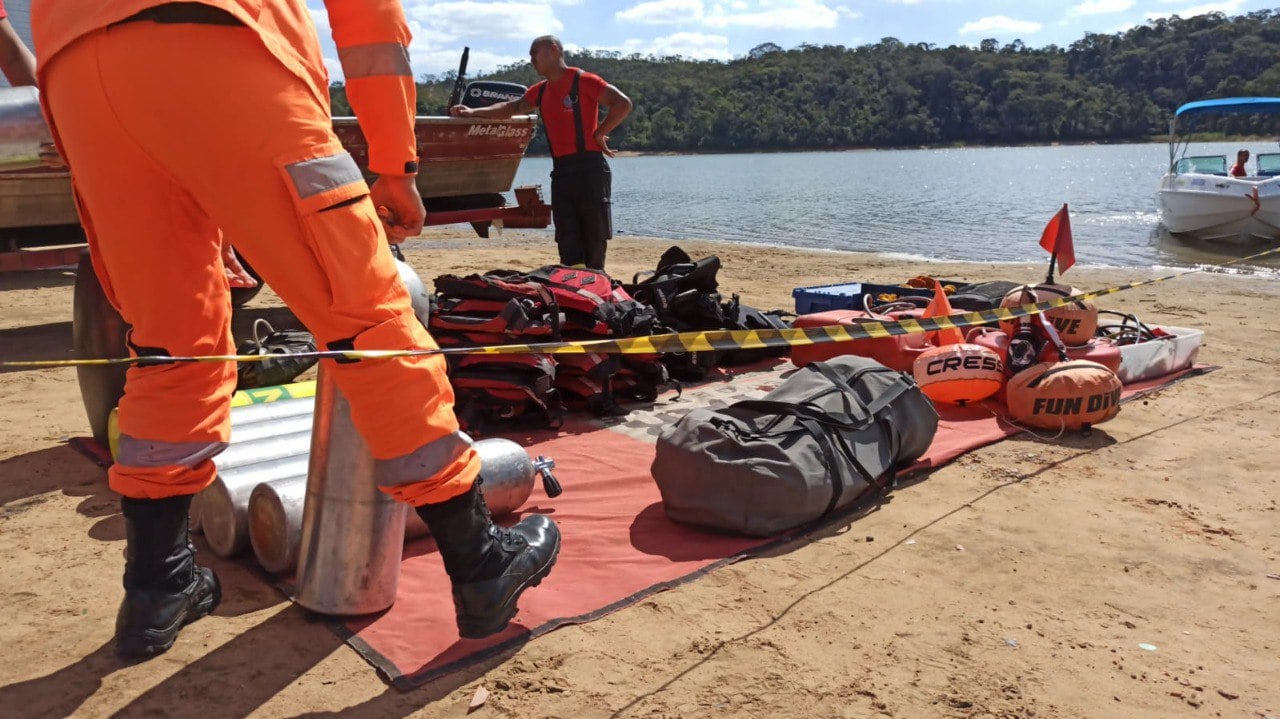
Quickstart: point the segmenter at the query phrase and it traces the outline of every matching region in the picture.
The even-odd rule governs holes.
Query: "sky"
[[[982,0],[603,0],[402,0],[414,34],[410,56],[416,76],[456,70],[464,46],[470,47],[469,76],[527,60],[529,40],[541,34],[557,34],[570,52],[581,48],[660,56],[679,55],[694,59],[729,60],[746,55],[753,47],[770,41],[788,50],[803,44],[861,46],[892,36],[906,43],[976,45],[987,37],[1005,44],[1019,38],[1029,47],[1067,46],[1088,32],[1115,33],[1156,18],[1177,14],[1185,18],[1209,12],[1237,15],[1273,7],[1274,0]],[[323,41],[326,61],[335,80],[341,76],[321,0],[307,0]]]

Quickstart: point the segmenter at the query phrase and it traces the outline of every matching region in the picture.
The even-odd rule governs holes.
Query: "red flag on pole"
[[[1039,245],[1051,254],[1050,277],[1052,277],[1055,259],[1059,273],[1065,273],[1075,262],[1074,248],[1067,203],[1062,207],[1049,222],[1044,229]]]

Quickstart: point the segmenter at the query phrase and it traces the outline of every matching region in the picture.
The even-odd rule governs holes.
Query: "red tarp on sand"
[[[554,570],[542,584],[522,597],[516,621],[503,633],[484,640],[460,640],[457,635],[449,586],[433,542],[427,538],[406,546],[396,604],[383,614],[354,621],[334,621],[332,627],[398,688],[414,687],[471,665],[513,651],[532,638],[564,625],[589,621],[794,536],[770,540],[713,533],[679,525],[665,518],[657,488],[649,474],[658,433],[696,405],[720,405],[760,395],[777,385],[792,365],[787,363],[687,389],[678,401],[666,395],[651,408],[633,410],[628,416],[611,422],[582,420],[570,423],[557,434],[547,433],[517,438],[532,454],[554,458],[565,493],[551,501],[537,488],[524,511],[549,512],[561,526],[564,545]],[[1000,421],[986,407],[943,406],[939,429],[927,455],[905,474],[943,465],[963,453],[1018,433],[1018,429]],[[1125,388],[1125,400],[1166,385],[1196,369]]]

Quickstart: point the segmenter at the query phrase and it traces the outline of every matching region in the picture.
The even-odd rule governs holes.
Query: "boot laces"
[[[494,538],[498,540],[502,549],[507,552],[512,553],[518,552],[526,548],[528,544],[526,538],[519,534],[498,526],[494,525],[491,531]]]

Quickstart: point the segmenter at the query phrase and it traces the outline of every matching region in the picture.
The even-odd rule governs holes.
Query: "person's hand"
[[[249,288],[256,287],[258,282],[245,268],[239,259],[231,244],[224,242],[222,246],[222,259],[227,279],[231,288]]]
[[[425,221],[426,211],[413,175],[382,175],[370,187],[370,196],[384,225],[389,242],[398,243],[408,238],[421,234]]]
[[[617,153],[608,146],[608,135],[603,131],[598,129],[594,134],[593,137],[595,141],[600,147],[604,154],[609,157],[614,157]]]
[[[53,169],[67,169],[67,164],[54,143],[50,142],[44,142],[40,144],[39,152],[39,156],[42,166]]]
[[[456,117],[471,117],[474,113],[474,109],[464,105],[458,104],[459,105],[454,105],[449,108],[449,115]]]

